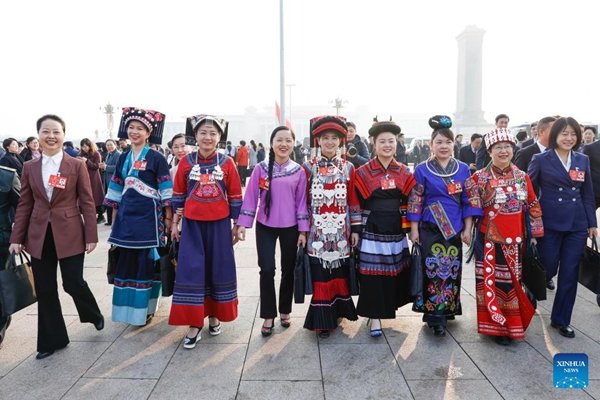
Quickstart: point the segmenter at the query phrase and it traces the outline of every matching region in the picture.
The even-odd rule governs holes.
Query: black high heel
[[[270,327],[267,327],[263,324],[261,331],[262,336],[266,337],[271,335],[273,331],[274,327],[274,319],[272,319],[272,322]]]

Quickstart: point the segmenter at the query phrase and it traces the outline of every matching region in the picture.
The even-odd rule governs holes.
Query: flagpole
[[[285,83],[284,60],[284,29],[283,6],[283,0],[280,0],[280,111],[280,119],[279,123],[284,126],[286,125],[285,108]]]

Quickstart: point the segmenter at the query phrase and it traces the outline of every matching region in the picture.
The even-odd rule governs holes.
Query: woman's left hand
[[[598,236],[598,232],[596,227],[591,227],[593,228],[588,228],[588,235],[590,239],[594,239],[593,238]]]
[[[165,218],[165,222],[166,232],[168,234],[170,234],[172,227],[172,222],[173,222],[171,218]]]
[[[297,243],[297,246],[301,246],[304,248],[306,245],[307,240],[306,237],[306,233],[304,232],[300,232],[299,235]]]
[[[96,247],[97,245],[97,243],[86,243],[86,245],[85,249],[87,254],[91,253]]]
[[[351,241],[351,245],[352,247],[356,247],[357,246],[359,242],[360,236],[358,233],[351,233],[351,238],[350,236]]]

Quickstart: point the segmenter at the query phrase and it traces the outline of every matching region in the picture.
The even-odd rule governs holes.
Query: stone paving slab
[[[238,391],[237,400],[244,400],[261,399],[265,400],[276,399],[297,400],[320,399],[324,398],[322,381],[241,381]]]
[[[387,341],[406,379],[412,380],[437,379],[485,379],[477,367],[463,350],[450,335],[439,337],[434,336],[432,330],[428,328],[426,324],[412,318],[399,318],[387,324],[392,328],[384,330]]]
[[[194,398],[219,399],[234,399],[236,395],[244,362],[246,351],[246,344],[219,344],[213,343],[209,335],[204,335],[195,349],[185,349],[180,346],[170,360],[150,398],[155,399],[190,399]]]
[[[147,379],[113,379],[91,378],[80,378],[77,382],[65,395],[61,400],[79,400],[83,399],[90,400],[118,400],[122,399],[133,400],[143,400],[148,398],[156,384],[157,380]]]
[[[465,343],[461,345],[504,399],[521,399],[525,400],[536,399],[567,399],[571,400],[592,398],[581,389],[572,390],[554,389],[552,379],[552,363],[546,359],[526,342],[518,341],[508,346],[491,346],[484,343]]]
[[[452,379],[450,380],[409,380],[407,381],[415,400],[430,400],[434,399],[453,400],[501,400],[503,399],[488,380],[456,380]]]
[[[317,337],[302,328],[303,318],[293,318],[290,328],[284,328],[276,323],[272,335],[264,338],[261,334],[262,319],[256,319],[254,325],[248,347],[242,380],[321,380],[319,353],[317,345]]]
[[[336,399],[345,400],[349,398],[362,399],[372,398],[377,399],[411,399],[412,395],[403,375],[386,342],[382,340],[382,343],[365,346],[350,344],[320,344],[320,349],[323,378],[326,399]]]
[[[150,324],[143,327],[137,327],[131,326],[111,344],[108,349],[84,376],[90,378],[109,378],[113,377],[128,378],[159,379],[167,364],[182,341],[185,329],[172,327],[166,324],[164,317],[155,317]]]
[[[17,399],[21,400],[32,399],[60,399],[79,379],[83,374],[100,356],[110,344],[106,342],[98,342],[94,343],[72,343],[64,349],[57,351],[50,357],[43,360],[36,360],[33,354],[17,367],[0,380],[0,399]]]

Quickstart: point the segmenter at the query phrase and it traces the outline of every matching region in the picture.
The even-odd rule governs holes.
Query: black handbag
[[[162,296],[168,297],[172,295],[174,287],[176,271],[178,248],[180,243],[176,241],[172,241],[169,246],[167,254],[160,257],[159,261],[160,265],[160,272],[162,287]]]
[[[6,266],[4,270],[0,271],[0,301],[2,305],[4,315],[11,315],[33,304],[37,301],[33,276],[30,259],[27,255],[22,252],[19,254],[20,262],[17,266],[16,254],[11,254],[7,260]]]
[[[109,284],[114,284],[114,280],[116,272],[119,255],[119,247],[112,245],[108,251],[107,272],[107,279]]]
[[[303,257],[304,263],[303,261],[304,277],[304,295],[313,295],[313,283],[312,278],[310,258],[308,254],[303,250]]]
[[[300,304],[304,303],[305,299],[305,280],[304,253],[304,249],[302,246],[298,246],[295,264],[294,271],[294,301],[296,304]]]
[[[536,246],[533,245],[528,248],[523,259],[522,268],[522,282],[535,299],[541,301],[547,299],[546,289],[547,281],[546,272],[541,260]]]
[[[586,246],[579,266],[579,275],[578,282],[596,294],[600,294],[600,254],[598,251],[597,241],[596,243],[595,237],[592,241],[592,247]]]
[[[358,271],[359,267],[359,254],[358,250],[353,246],[350,251],[349,262],[348,261],[349,273],[348,277],[349,291],[351,296],[359,295],[360,291],[360,287],[358,275],[359,275]]]
[[[411,250],[411,264],[410,283],[410,295],[414,297],[418,296],[423,297],[423,276],[422,253],[422,247],[418,243],[414,243]]]

